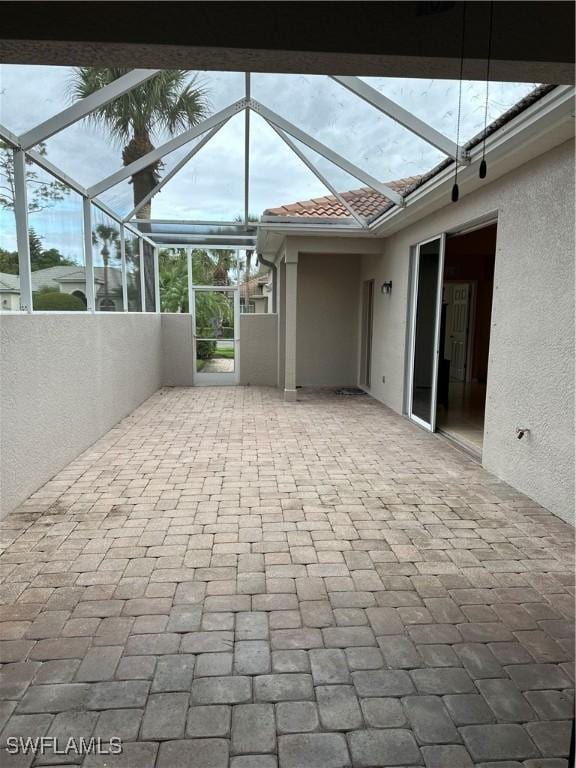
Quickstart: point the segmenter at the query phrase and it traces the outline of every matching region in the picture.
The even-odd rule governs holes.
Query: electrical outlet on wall
[[[382,379],[382,383],[385,383],[385,377],[383,374]]]

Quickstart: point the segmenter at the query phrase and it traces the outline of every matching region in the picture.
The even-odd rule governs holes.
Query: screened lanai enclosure
[[[259,233],[298,226],[312,233],[368,235],[384,210],[405,205],[404,194],[438,162],[455,160],[464,167],[471,162],[464,143],[533,88],[530,84],[491,83],[488,93],[485,83],[423,80],[147,70],[98,70],[14,65],[1,67],[0,286],[2,311],[179,312],[201,315],[200,306],[231,307],[205,325],[199,318],[196,331],[207,337],[209,325],[230,334],[237,311],[273,310],[273,280],[262,281],[269,301],[253,301],[249,291],[234,293],[242,282],[251,285],[268,270],[257,258]],[[294,201],[327,199],[326,215],[321,208],[304,217]],[[342,209],[335,220],[330,214],[328,203],[336,200]],[[370,202],[345,193],[360,188]],[[234,348],[219,346],[229,356]]]

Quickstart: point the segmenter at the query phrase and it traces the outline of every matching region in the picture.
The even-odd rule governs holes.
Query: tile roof
[[[350,213],[340,202],[336,197],[331,195],[304,201],[300,201],[278,207],[265,210],[264,215],[278,216],[315,217],[350,218]],[[341,193],[342,198],[346,200],[357,213],[365,218],[370,219],[383,211],[392,201],[382,194],[367,187],[357,189]],[[420,182],[420,176],[413,176],[385,183],[386,185],[403,195],[409,191]]]
[[[0,291],[7,292],[19,292],[19,276],[7,273],[0,273]]]

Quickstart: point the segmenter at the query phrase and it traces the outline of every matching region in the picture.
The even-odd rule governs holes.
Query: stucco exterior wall
[[[60,314],[4,315],[0,320],[1,355],[0,390],[0,515],[7,514],[158,389],[161,385],[161,332],[160,317],[153,314],[80,314]]]
[[[278,374],[277,350],[278,346],[278,317],[274,314],[241,314],[240,319],[240,385],[276,386]]]
[[[193,356],[193,330],[192,319],[189,314],[161,314],[162,342],[161,346],[162,362],[162,384],[166,386],[193,386],[194,363]]]
[[[410,248],[419,242],[494,213],[498,219],[483,463],[493,473],[567,520],[574,516],[574,148],[568,141],[471,194],[403,230],[385,240],[383,257],[363,257],[361,278],[376,280],[371,394],[400,413],[403,409]],[[389,297],[378,292],[381,282],[392,279],[393,291]],[[519,441],[514,433],[517,425],[531,429],[528,437]]]
[[[297,383],[301,386],[343,386],[356,384],[358,365],[358,324],[359,296],[358,285],[360,270],[359,256],[344,254],[322,254],[300,253],[298,258],[297,319]]]
[[[0,313],[5,312],[15,311],[19,311],[20,307],[20,296],[19,291],[15,293],[0,293]]]

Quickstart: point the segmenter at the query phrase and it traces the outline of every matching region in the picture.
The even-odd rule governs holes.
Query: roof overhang
[[[224,70],[354,75],[359,73],[391,77],[458,78],[461,64],[460,30],[462,2],[403,2],[367,3],[274,3],[274,13],[267,13],[261,3],[184,3],[163,2],[161,14],[157,3],[138,3],[116,3],[113,7],[113,20],[100,3],[82,3],[82,13],[51,3],[36,3],[31,14],[29,3],[11,3],[2,25],[0,52],[3,62],[60,65],[186,68]],[[574,79],[574,3],[533,1],[529,2],[493,2],[495,19],[492,46],[492,69],[494,80],[569,83]],[[491,3],[471,2],[467,4],[468,26],[466,38],[465,79],[483,79],[485,71],[486,37]],[[55,35],[55,7],[59,10]]]
[[[461,196],[471,193],[560,144],[574,138],[574,86],[559,86],[513,118],[486,139],[486,158],[490,174],[486,181],[478,178],[478,164],[482,156],[482,143],[470,149],[471,165],[459,169],[458,180]],[[454,165],[450,164],[408,195],[403,209],[389,209],[371,223],[370,228],[376,236],[386,236],[402,229],[427,215],[451,203],[450,192],[454,179]]]

